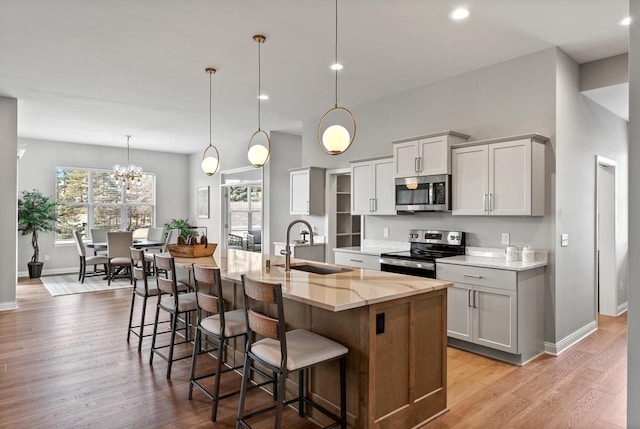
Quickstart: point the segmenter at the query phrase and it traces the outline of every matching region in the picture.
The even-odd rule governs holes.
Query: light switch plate
[[[561,247],[567,247],[569,243],[569,238],[568,234],[561,234]]]
[[[386,238],[390,237],[389,236],[389,228],[384,228],[383,231],[383,236]]]

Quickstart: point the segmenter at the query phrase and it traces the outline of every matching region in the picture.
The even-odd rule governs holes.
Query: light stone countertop
[[[549,265],[546,259],[539,259],[533,262],[513,261],[508,261],[504,258],[491,257],[468,255],[456,256],[436,259],[436,264],[445,264],[460,265],[507,270],[514,271],[524,271]]]
[[[316,274],[292,269],[290,273],[284,271],[284,257],[237,250],[219,250],[213,257],[193,258],[175,258],[176,265],[190,270],[192,263],[220,268],[222,278],[240,283],[242,273],[255,279],[270,282],[282,283],[283,297],[317,307],[336,312],[448,288],[452,283],[438,280],[372,270],[349,267],[349,271],[326,275]],[[313,265],[335,267],[336,265],[316,262],[309,262]],[[292,259],[292,265],[308,262]],[[272,265],[268,271],[265,267],[267,258]]]

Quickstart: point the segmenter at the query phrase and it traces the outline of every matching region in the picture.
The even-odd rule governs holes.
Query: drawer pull
[[[352,262],[362,263],[364,261],[355,259],[350,259],[351,263]]]
[[[477,279],[481,279],[482,277],[483,276],[471,275],[467,274],[463,274],[464,277],[467,277]]]

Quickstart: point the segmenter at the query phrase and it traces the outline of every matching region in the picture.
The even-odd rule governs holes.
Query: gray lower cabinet
[[[379,255],[375,255],[341,251],[338,249],[334,249],[335,260],[335,264],[375,270],[380,270]]]
[[[437,279],[455,282],[454,286],[448,289],[448,335],[451,345],[513,363],[522,364],[544,351],[544,267],[525,271],[515,271],[437,263]]]

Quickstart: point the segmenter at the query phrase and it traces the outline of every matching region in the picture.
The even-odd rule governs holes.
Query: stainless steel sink
[[[323,275],[335,274],[339,273],[352,271],[351,269],[345,268],[335,267],[320,265],[302,263],[300,264],[292,264],[290,268],[293,270],[297,270],[302,271]]]

